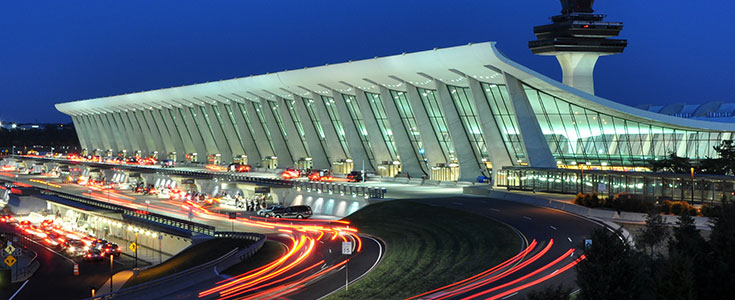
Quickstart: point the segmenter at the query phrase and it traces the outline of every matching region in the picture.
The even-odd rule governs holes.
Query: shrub
[[[660,207],[661,212],[665,214],[670,214],[672,211],[672,206],[673,202],[669,200],[665,200],[661,202]]]
[[[678,201],[673,203],[671,209],[671,213],[675,214],[676,215],[680,215],[682,211],[685,211],[685,207],[684,205],[688,205],[688,204],[684,202],[684,204],[680,201]]]
[[[703,204],[700,210],[700,212],[703,216],[708,217],[714,217],[718,215],[720,211],[720,207],[718,206],[712,206],[707,204]]]
[[[699,214],[699,210],[696,208],[692,206],[690,206],[688,212],[689,215],[692,216],[698,216]]]

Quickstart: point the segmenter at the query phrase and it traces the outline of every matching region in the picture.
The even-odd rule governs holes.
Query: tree
[[[676,300],[693,300],[697,299],[697,294],[695,290],[695,279],[694,266],[695,262],[692,257],[675,250],[667,259],[662,260],[661,267],[659,271],[660,277],[656,282],[654,290],[657,299]]]
[[[637,243],[642,246],[650,248],[650,256],[653,257],[655,247],[662,242],[665,241],[668,235],[668,229],[664,221],[662,216],[655,210],[650,210],[646,218],[646,222],[645,226],[637,239]]]
[[[695,223],[695,219],[689,214],[684,213],[679,215],[677,222],[677,227],[673,228],[672,233],[672,238],[669,242],[669,253],[678,252],[692,257],[696,259],[701,258],[707,254],[707,243],[696,228]]]
[[[714,225],[710,237],[710,242],[712,263],[708,266],[710,276],[707,281],[708,289],[712,294],[713,299],[720,299],[731,298],[735,293],[735,260],[735,205],[732,201],[724,200],[720,213],[714,217]]]
[[[581,261],[577,266],[577,284],[580,288],[579,299],[592,300],[600,300],[613,299],[617,300],[638,299],[648,299],[648,292],[649,280],[644,269],[646,265],[644,258],[639,252],[623,240],[621,231],[611,232],[603,228],[596,228],[591,235],[592,245],[585,250],[586,259]]]
[[[529,293],[526,298],[528,300],[567,300],[570,298],[571,288],[567,288],[562,285],[558,285],[554,287],[550,286],[542,290],[535,290]]]

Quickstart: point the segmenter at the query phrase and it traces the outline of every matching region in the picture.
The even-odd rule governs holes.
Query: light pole
[[[584,193],[584,175],[583,173],[585,164],[581,163],[579,163],[578,166],[580,170],[580,178],[579,182],[580,186],[580,193]]]
[[[113,267],[114,255],[111,254],[110,257],[110,293],[114,292],[113,291]]]
[[[695,182],[694,175],[694,167],[692,167],[690,168],[691,174],[691,200],[690,205],[693,205],[694,203],[694,186]]]
[[[135,253],[135,266],[137,269],[138,255],[138,237],[138,232],[135,232],[135,245],[136,245],[134,253]]]

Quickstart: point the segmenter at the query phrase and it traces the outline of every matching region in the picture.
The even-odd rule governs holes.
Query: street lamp
[[[110,293],[114,292],[113,291],[113,267],[114,255],[111,254],[110,257]]]
[[[578,166],[580,170],[580,178],[579,182],[580,188],[580,193],[584,193],[584,175],[583,173],[585,164],[583,163],[578,163]]]

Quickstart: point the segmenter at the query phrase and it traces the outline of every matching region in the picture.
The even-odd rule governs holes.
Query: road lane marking
[[[568,236],[568,240],[571,244],[572,243],[572,239],[569,237]]]
[[[495,208],[491,208],[489,209],[496,212],[500,212],[500,210]]]
[[[557,228],[553,226],[550,225],[550,228],[554,230],[557,230]]]
[[[29,279],[25,281],[21,286],[9,299],[10,300],[12,300],[25,286],[29,281]]]
[[[507,299],[514,296],[518,294],[518,292],[514,292],[514,293],[508,295],[500,299]]]
[[[459,205],[464,205],[464,203],[456,202],[452,202],[452,204]]]
[[[528,220],[532,220],[533,219],[527,216],[523,216],[523,218]]]

